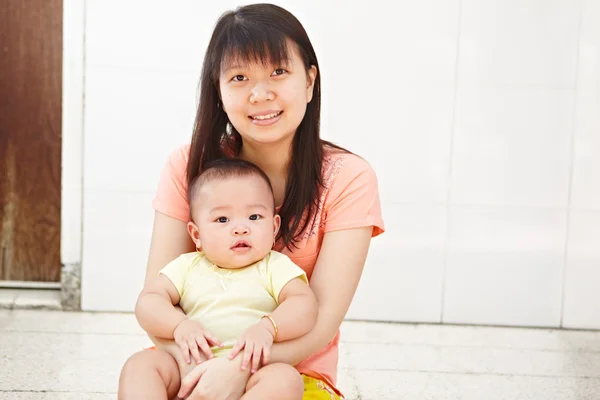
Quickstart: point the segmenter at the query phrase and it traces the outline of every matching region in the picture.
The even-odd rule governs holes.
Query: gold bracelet
[[[271,322],[274,328],[275,332],[273,341],[275,342],[277,338],[278,334],[278,327],[276,323],[273,318],[269,315],[265,314],[263,317],[264,319],[264,317],[268,318]]]

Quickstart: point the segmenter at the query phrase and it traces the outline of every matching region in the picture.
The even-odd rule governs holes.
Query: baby
[[[182,350],[186,362],[190,362],[190,355],[200,364],[202,352],[209,358],[226,356],[234,349],[241,349],[246,360],[251,359],[251,373],[259,372],[250,378],[243,399],[301,399],[303,383],[300,374],[291,366],[281,363],[270,364],[259,370],[260,365],[268,365],[271,343],[297,338],[309,332],[315,325],[318,311],[316,299],[309,286],[305,273],[286,256],[272,250],[280,224],[280,217],[276,214],[273,191],[267,176],[256,165],[240,160],[229,159],[212,162],[188,189],[192,221],[188,223],[188,231],[197,248],[196,252],[184,254],[165,266],[139,296],[135,312],[140,325],[153,337],[173,339]],[[178,303],[185,315],[175,308]]]

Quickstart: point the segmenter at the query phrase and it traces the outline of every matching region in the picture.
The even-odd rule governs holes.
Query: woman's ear
[[[307,72],[307,103],[310,103],[313,97],[314,88],[314,84],[318,73],[316,66],[312,65],[308,71]]]
[[[195,223],[193,222],[188,222],[187,226],[188,232],[196,246],[196,249],[200,251],[201,249],[201,242],[199,234],[199,230]]]

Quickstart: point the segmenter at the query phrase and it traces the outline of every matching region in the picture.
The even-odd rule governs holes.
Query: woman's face
[[[314,83],[317,72],[313,65],[310,70],[306,70],[296,46],[293,42],[288,42],[290,59],[283,65],[275,65],[267,66],[259,63],[247,65],[228,65],[221,73],[219,83],[222,103],[229,120],[247,144],[272,144],[290,142],[305,114],[307,105],[312,100]]]

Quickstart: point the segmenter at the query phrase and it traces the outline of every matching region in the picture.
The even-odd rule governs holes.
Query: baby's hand
[[[184,360],[189,364],[191,362],[190,357],[190,353],[198,364],[203,361],[200,355],[199,349],[201,349],[208,359],[210,359],[214,357],[209,345],[223,347],[222,343],[209,331],[202,326],[199,322],[188,319],[185,319],[176,327],[173,334],[174,340],[181,349],[183,353]]]
[[[270,355],[270,349],[273,343],[275,334],[272,327],[261,320],[260,322],[247,329],[245,333],[241,335],[229,354],[229,359],[235,358],[240,351],[244,348],[244,354],[241,366],[242,370],[246,369],[252,360],[252,367],[251,372],[254,373],[259,369],[262,355],[263,364],[268,364]]]

